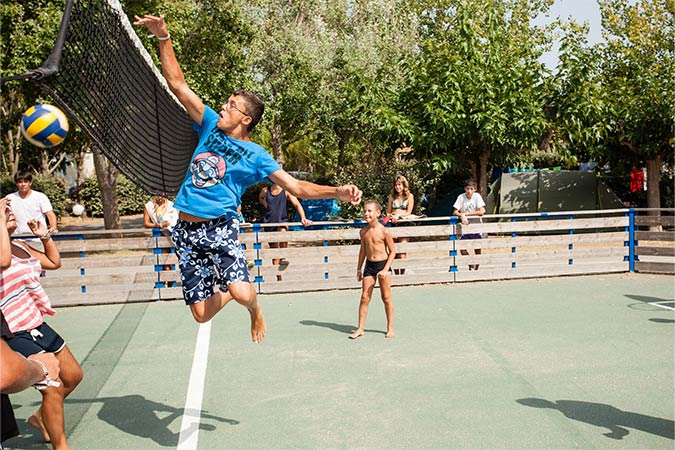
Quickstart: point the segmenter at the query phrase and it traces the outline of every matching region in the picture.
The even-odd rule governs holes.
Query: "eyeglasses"
[[[238,108],[234,102],[232,101],[227,103],[226,102],[225,107],[228,109],[233,109],[239,112],[245,116],[247,117],[251,117],[247,113]]]

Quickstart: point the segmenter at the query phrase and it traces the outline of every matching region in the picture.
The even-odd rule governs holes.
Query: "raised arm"
[[[27,223],[34,235],[40,238],[44,247],[44,252],[35,249],[28,245],[22,245],[23,248],[33,256],[39,260],[42,268],[46,270],[54,270],[61,267],[60,253],[45,224],[39,220],[35,219]]]
[[[7,229],[7,216],[9,205],[9,201],[7,197],[0,199],[0,270],[8,268],[11,264],[11,244],[8,230]]]
[[[354,185],[345,185],[337,187],[320,185],[302,180],[298,180],[283,170],[278,170],[267,177],[295,196],[306,199],[337,198],[341,200],[349,202],[355,205],[360,202],[362,195],[361,189]]]
[[[163,16],[154,16],[145,14],[143,17],[135,16],[135,20],[134,25],[141,26],[145,26],[150,34],[154,35],[159,40],[159,46],[160,58],[162,66],[162,72],[171,90],[186,109],[191,118],[199,124],[201,124],[204,111],[204,104],[194,91],[192,91],[187,84],[182,70],[177,60],[171,41],[170,35]]]

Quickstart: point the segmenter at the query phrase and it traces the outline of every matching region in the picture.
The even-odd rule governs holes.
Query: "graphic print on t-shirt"
[[[224,133],[219,133],[217,128],[214,128],[207,138],[204,144],[208,151],[195,155],[190,166],[190,171],[193,185],[198,188],[208,188],[222,181],[227,170],[227,164],[234,165],[238,163],[242,158],[247,158],[252,156],[252,152],[234,143]]]

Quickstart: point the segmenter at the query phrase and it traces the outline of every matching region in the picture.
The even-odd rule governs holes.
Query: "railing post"
[[[628,238],[629,256],[629,272],[635,272],[635,259],[636,261],[635,252],[635,216],[636,212],[634,208],[629,208],[627,215],[629,219],[629,225],[628,230],[629,234]]]
[[[457,272],[457,264],[456,259],[457,255],[456,238],[457,240],[456,231],[456,225],[459,218],[456,216],[451,216],[449,222],[451,226],[451,231],[449,237],[451,247],[449,251],[449,255],[451,259],[451,263],[449,267],[449,272],[453,273],[453,281],[456,281],[455,273]]]
[[[261,257],[260,252],[262,248],[262,244],[260,241],[260,235],[262,228],[259,223],[253,223],[252,230],[255,234],[254,251],[255,249],[256,258],[254,261],[254,266],[256,269],[256,274],[254,278],[254,281],[257,286],[257,294],[261,294],[261,284],[264,280],[260,273],[260,268],[263,263]]]

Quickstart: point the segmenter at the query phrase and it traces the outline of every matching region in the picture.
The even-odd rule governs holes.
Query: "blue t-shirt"
[[[195,123],[194,128],[199,137],[199,142],[193,154],[189,168],[174,203],[175,209],[203,218],[217,218],[223,216],[238,216],[237,208],[241,201],[241,196],[250,185],[262,180],[274,172],[281,169],[279,165],[265,149],[256,143],[236,139],[228,136],[216,127],[219,115],[206,105],[201,126]]]

